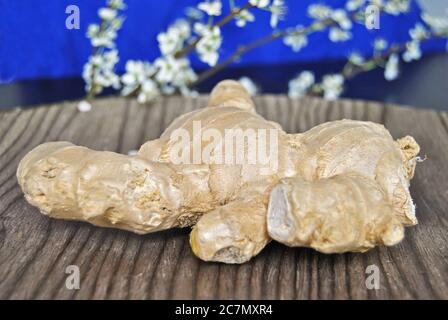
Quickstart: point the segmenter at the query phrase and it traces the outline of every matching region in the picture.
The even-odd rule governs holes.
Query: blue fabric
[[[71,76],[79,76],[91,50],[89,42],[85,35],[88,25],[93,22],[98,22],[97,9],[105,5],[105,0],[0,0],[0,82],[10,82],[22,79],[57,78]],[[413,1],[411,13],[397,17],[386,17],[381,19],[381,30],[369,31],[361,25],[356,25],[354,32],[354,40],[341,43],[329,43],[327,33],[314,34],[310,37],[308,46],[298,53],[294,53],[280,41],[273,42],[244,56],[239,63],[232,66],[257,66],[344,58],[355,46],[360,54],[367,54],[371,53],[371,43],[375,37],[382,36],[390,42],[395,41],[402,42],[410,38],[407,31],[420,17],[420,7]],[[127,59],[141,59],[152,60],[159,55],[156,35],[176,19],[182,16],[185,7],[196,4],[201,1],[187,0],[127,0],[126,20],[117,42],[121,60],[118,66],[119,71],[124,70],[124,64]],[[222,58],[232,53],[239,44],[248,42],[271,31],[269,24],[269,13],[258,12],[256,23],[250,23],[245,29],[237,28],[233,22],[223,29],[224,45],[220,52]],[[289,11],[285,21],[280,22],[279,28],[294,26],[299,22],[306,25],[310,21],[306,14],[306,8],[313,0],[287,0]],[[80,30],[68,30],[64,27],[67,16],[65,8],[72,3],[80,7],[81,25]],[[424,44],[424,51],[444,50],[445,42],[440,40]],[[328,4],[334,8],[344,6],[345,0],[328,0],[319,2]],[[208,66],[193,58],[193,68],[202,70]]]

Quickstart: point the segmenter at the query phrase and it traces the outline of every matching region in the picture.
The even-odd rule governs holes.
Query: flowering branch
[[[319,30],[323,30],[322,27],[329,26],[333,24],[333,20],[328,19],[323,22],[315,22],[308,27],[293,31],[289,30],[275,31],[272,33],[255,40],[245,45],[238,47],[235,52],[230,55],[230,56],[220,63],[198,75],[197,80],[191,84],[191,87],[194,87],[216,74],[234,62],[238,60],[245,54],[253,50],[263,46],[267,44],[276,40],[282,39],[289,36],[292,37],[302,37],[307,35],[315,31]]]
[[[216,23],[217,24],[211,26],[210,29],[212,29],[215,27],[222,27],[231,21],[240,14],[244,11],[256,7],[249,2],[247,2],[243,7],[239,8],[233,8],[231,9],[231,13],[224,17]],[[194,50],[200,41],[203,37],[204,36],[199,36],[186,47],[179,51],[175,54],[175,58],[178,59],[182,58],[186,56]]]
[[[91,40],[92,50],[92,54],[84,68],[83,73],[83,77],[86,83],[87,99],[90,99],[101,92],[105,87],[110,87],[119,88],[120,84],[119,78],[115,73],[114,69],[118,60],[118,51],[116,50],[114,41],[117,36],[117,31],[121,28],[124,18],[117,14],[126,8],[122,0],[108,0],[107,7],[99,9],[98,13],[101,19],[100,25],[96,24],[91,24],[88,29],[87,35]]]
[[[335,9],[323,4],[311,4],[308,8],[308,16],[314,20],[307,26],[298,25],[294,28],[279,30],[275,29],[279,21],[283,19],[286,12],[285,0],[249,0],[240,8],[231,0],[229,13],[223,15],[222,0],[204,0],[194,8],[188,8],[187,15],[188,19],[179,19],[166,30],[157,36],[161,56],[152,62],[129,60],[126,64],[126,73],[120,77],[114,71],[118,56],[114,41],[123,20],[117,13],[125,8],[123,0],[107,0],[108,7],[100,9],[101,25],[90,25],[88,35],[92,42],[93,52],[83,72],[89,99],[107,87],[121,88],[122,95],[128,96],[135,95],[139,102],[147,102],[158,96],[179,93],[183,95],[196,95],[195,87],[199,84],[240,59],[245,54],[269,43],[280,39],[296,53],[308,45],[308,36],[313,33],[327,31],[329,40],[333,42],[343,42],[352,38],[351,30],[354,23],[363,23],[366,19],[366,9],[368,5],[374,4],[382,14],[395,15],[408,13],[410,0],[347,0],[344,7]],[[405,43],[388,45],[381,39],[375,41],[373,57],[367,59],[355,53],[351,54],[346,65],[340,74],[330,74],[323,76],[321,83],[315,83],[314,73],[305,70],[289,82],[289,96],[299,97],[305,94],[319,94],[328,99],[337,99],[343,91],[345,81],[361,73],[380,67],[385,68],[385,79],[394,80],[398,75],[399,53],[405,62],[416,60],[421,56],[420,43],[436,37],[448,38],[448,21],[444,19],[436,19],[424,14],[423,18],[425,25],[418,23],[410,32],[411,40]],[[221,28],[233,21],[241,28],[254,21],[255,17],[252,9],[269,12],[271,16],[270,23],[274,31],[253,41],[238,47],[232,54],[220,61],[219,53],[222,43]],[[190,56],[194,52],[200,60],[211,67],[198,75],[190,66]],[[242,83],[255,93],[256,86],[246,77],[242,77]]]

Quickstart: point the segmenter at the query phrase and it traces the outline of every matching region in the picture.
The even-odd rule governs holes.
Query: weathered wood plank
[[[363,254],[323,255],[309,249],[289,248],[273,242],[257,257],[244,265],[229,265],[202,262],[193,255],[188,244],[188,230],[173,230],[142,236],[122,231],[95,227],[82,222],[71,222],[49,219],[27,204],[17,184],[15,173],[19,161],[30,149],[45,141],[66,140],[100,150],[109,150],[124,153],[136,149],[147,140],[156,138],[174,118],[181,114],[206,105],[206,96],[195,99],[177,97],[160,99],[150,104],[142,106],[133,101],[116,98],[101,99],[95,102],[94,110],[88,113],[77,112],[75,101],[29,110],[16,110],[0,113],[0,298],[49,299],[162,299],[167,298],[184,299],[259,299],[268,298],[291,299],[448,298],[448,138],[448,117],[446,113],[410,109],[370,102],[344,100],[329,102],[317,98],[289,99],[283,96],[256,97],[257,110],[268,119],[280,122],[287,132],[302,132],[324,121],[346,118],[383,122],[396,138],[410,133],[418,140],[429,159],[419,165],[411,190],[416,202],[420,225],[407,229],[405,241],[392,248],[381,247]],[[66,269],[70,264],[79,266],[81,274],[81,290],[70,290],[65,287]],[[381,273],[381,289],[368,291],[365,284],[367,265],[377,265]]]

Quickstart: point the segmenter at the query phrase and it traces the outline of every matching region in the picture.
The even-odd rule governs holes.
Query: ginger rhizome
[[[159,138],[143,144],[136,156],[127,156],[111,152],[96,151],[66,142],[51,142],[40,145],[27,154],[20,163],[17,172],[18,180],[28,202],[50,217],[86,221],[96,225],[123,229],[142,234],[177,227],[193,226],[190,241],[193,252],[202,260],[232,263],[243,263],[260,252],[271,239],[292,246],[311,247],[325,253],[340,253],[350,251],[365,251],[377,245],[394,245],[404,237],[404,226],[416,225],[415,209],[409,191],[409,183],[414,173],[419,146],[410,135],[395,141],[383,125],[370,122],[343,120],[324,123],[304,133],[286,134],[277,123],[266,120],[256,113],[254,104],[249,95],[237,82],[227,80],[218,84],[213,90],[207,107],[178,117]],[[264,140],[267,149],[275,149],[277,156],[276,168],[268,168],[257,163],[210,163],[182,164],[172,161],[172,154],[190,150],[191,143],[181,147],[173,142],[172,135],[178,129],[186,130],[191,140],[198,139],[193,133],[196,120],[201,123],[202,128],[211,128],[223,136],[228,129],[277,130],[277,140],[275,146],[270,139]],[[222,151],[221,144],[212,144],[211,139],[199,138],[202,149],[207,148],[212,155]],[[251,143],[258,143],[260,138],[256,137]],[[249,142],[243,148],[249,149]]]

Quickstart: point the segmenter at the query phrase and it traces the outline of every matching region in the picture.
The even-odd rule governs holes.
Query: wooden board
[[[301,132],[325,121],[346,118],[383,122],[396,138],[411,133],[416,139],[429,159],[418,166],[411,190],[416,202],[419,225],[406,230],[405,241],[392,248],[381,247],[362,254],[324,255],[309,249],[289,248],[273,242],[257,257],[244,265],[230,265],[202,262],[193,255],[188,244],[188,230],[173,230],[142,236],[123,231],[95,227],[86,223],[61,221],[45,217],[25,201],[16,180],[15,173],[19,160],[32,148],[45,141],[65,140],[100,150],[109,150],[124,153],[137,148],[145,141],[158,137],[164,128],[178,115],[205,105],[206,97],[191,99],[176,97],[161,99],[151,104],[140,106],[134,101],[117,98],[100,99],[95,102],[93,111],[86,113],[77,112],[75,101],[25,110],[14,110],[0,113],[0,299],[163,299],[168,298],[185,299],[373,299],[411,299],[448,298],[448,114],[432,111],[411,109],[369,102],[345,100],[330,102],[315,98],[292,100],[282,96],[264,96],[256,98],[258,111],[268,119],[280,122],[287,132]],[[365,285],[366,267],[374,264],[380,269],[380,290],[368,290]],[[70,265],[80,266],[81,284],[79,291],[66,288],[66,268]]]

